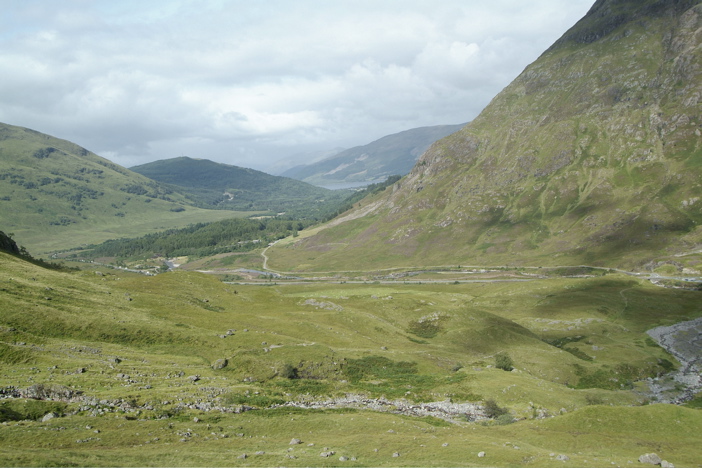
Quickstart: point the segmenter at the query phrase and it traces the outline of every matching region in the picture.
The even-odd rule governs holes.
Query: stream
[[[650,378],[646,380],[650,390],[650,396],[658,402],[665,403],[681,404],[692,399],[696,393],[702,390],[702,317],[694,320],[678,323],[671,326],[657,327],[646,332],[662,347],[677,359],[680,363],[679,369],[675,371],[657,378]]]

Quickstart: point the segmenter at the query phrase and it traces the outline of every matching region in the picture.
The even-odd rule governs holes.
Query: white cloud
[[[384,135],[418,126],[465,122],[473,118],[492,97],[587,11],[593,0],[493,0],[489,2],[474,0],[407,0],[320,2],[310,0],[253,2],[240,0],[163,0],[150,2],[99,0],[27,0],[7,5],[0,23],[0,74],[4,88],[0,96],[0,120],[70,139],[121,164],[130,165],[186,154],[244,166],[262,168],[277,158],[312,149],[365,144]]]

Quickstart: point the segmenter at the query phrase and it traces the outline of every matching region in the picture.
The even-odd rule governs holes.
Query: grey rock
[[[400,453],[398,452],[394,452],[392,456],[393,457],[400,457]]]
[[[220,359],[216,360],[212,366],[214,370],[222,369],[228,366],[228,360],[224,358],[222,359]]]
[[[655,465],[660,465],[662,461],[662,460],[657,454],[653,453],[647,453],[649,454],[644,454],[639,457],[638,461],[641,463]]]
[[[49,413],[48,413],[42,418],[42,422],[46,422],[54,418],[55,418],[59,416],[55,413],[51,412]]]
[[[477,456],[480,458],[484,458],[486,455],[487,454],[483,451],[479,452]]]
[[[571,459],[566,455],[560,454],[556,456],[556,459],[562,461],[567,461]]]
[[[662,468],[675,468],[674,464],[671,463],[665,460],[662,460],[660,465],[661,467]]]
[[[302,444],[302,443],[301,439],[297,438],[292,438],[289,444],[290,445],[297,445]]]
[[[188,377],[188,379],[192,381],[192,382],[196,382],[200,380],[200,376],[198,375],[193,375]]]
[[[57,384],[35,384],[25,389],[20,391],[20,395],[25,398],[44,400],[69,400],[81,394],[82,392],[74,390],[65,386]]]
[[[236,458],[240,459],[244,459],[248,458],[248,455],[245,453],[240,455]]]

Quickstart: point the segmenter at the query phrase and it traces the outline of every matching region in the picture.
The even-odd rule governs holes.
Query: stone
[[[342,457],[339,457],[339,461],[348,461],[348,458],[344,456],[340,456]]]
[[[320,457],[321,457],[327,458],[335,454],[335,452],[333,451],[325,451],[320,453]]]
[[[302,443],[301,439],[297,438],[292,438],[289,444],[290,445],[297,445],[302,444]]]
[[[479,452],[477,456],[480,458],[484,458],[486,455],[487,454],[483,451]]]
[[[46,422],[54,418],[55,418],[59,416],[55,413],[51,412],[49,413],[48,413],[42,418],[42,422]]]
[[[200,376],[198,375],[193,375],[188,377],[188,379],[192,381],[192,382],[196,382],[200,380]]]
[[[213,365],[212,364],[213,369],[217,370],[225,368],[228,364],[228,360],[225,358],[221,359],[219,359],[215,361]]]
[[[653,453],[647,453],[649,454],[644,454],[639,457],[638,461],[641,463],[655,465],[660,465],[662,461],[662,460],[657,454]]]
[[[400,453],[398,452],[394,452],[392,456],[393,457],[400,457]]]
[[[556,456],[556,459],[562,461],[567,461],[571,459],[566,455],[560,454]]]
[[[41,400],[69,400],[81,394],[81,392],[59,384],[35,384],[25,389],[20,391],[20,395],[25,398]]]
[[[245,453],[240,455],[236,458],[240,459],[244,459],[248,458],[248,455]]]
[[[671,463],[665,460],[662,460],[660,465],[661,467],[662,468],[675,468],[674,464]]]

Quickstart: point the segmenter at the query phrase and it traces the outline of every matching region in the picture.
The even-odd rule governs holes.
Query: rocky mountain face
[[[427,264],[587,264],[641,267],[654,260],[675,261],[692,268],[701,264],[702,216],[702,5],[700,0],[598,0],[583,18],[495,98],[479,117],[461,130],[435,143],[420,159],[409,175],[380,197],[369,201],[327,229],[279,252],[281,265],[290,266],[304,254],[312,266],[344,261],[350,268],[357,261],[412,265]]]

